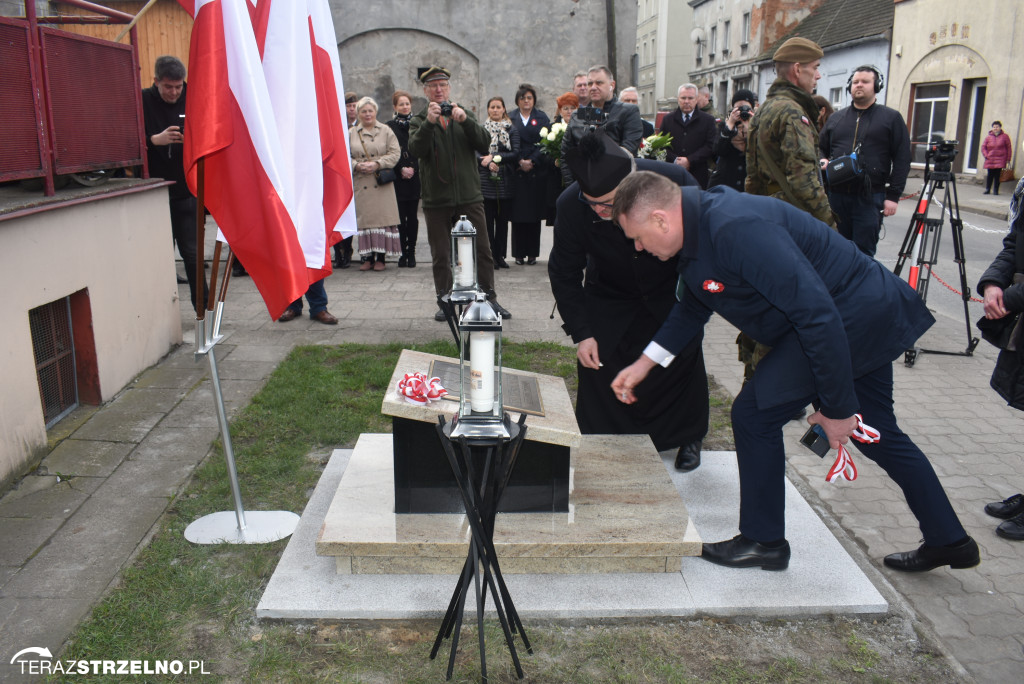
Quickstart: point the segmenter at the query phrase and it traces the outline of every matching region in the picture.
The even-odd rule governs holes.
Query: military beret
[[[358,95],[352,91],[347,91],[345,94],[345,104],[353,103],[357,103],[359,99]]]
[[[600,197],[614,190],[635,168],[635,162],[631,154],[617,144],[601,130],[583,136],[576,147],[570,149],[565,156],[568,164],[583,193],[595,197]]]
[[[824,54],[821,48],[815,43],[808,39],[800,37],[794,37],[787,40],[778,48],[773,57],[773,61],[785,63],[800,63],[805,64],[822,58]]]
[[[420,79],[423,84],[437,80],[449,80],[452,72],[442,67],[434,65],[430,67],[420,75]]]

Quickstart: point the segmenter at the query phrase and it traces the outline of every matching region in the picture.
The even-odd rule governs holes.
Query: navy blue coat
[[[684,240],[677,267],[681,276],[676,305],[653,341],[674,354],[699,334],[713,311],[747,334],[774,349],[758,364],[758,407],[765,408],[817,394],[823,415],[835,419],[850,417],[859,408],[852,381],[901,356],[935,321],[916,292],[879,263],[861,253],[854,244],[803,211],[777,199],[738,193],[723,186],[705,192],[682,188]]]

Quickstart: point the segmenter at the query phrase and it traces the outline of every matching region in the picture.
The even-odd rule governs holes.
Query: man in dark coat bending
[[[893,362],[935,322],[924,303],[909,286],[820,221],[780,200],[738,193],[722,186],[706,192],[677,186],[656,174],[638,172],[619,185],[612,215],[635,246],[666,260],[678,257],[679,299],[668,319],[639,358],[616,377],[611,388],[624,404],[633,403],[646,375],[660,364],[671,368],[672,356],[698,338],[713,311],[755,339],[771,347],[733,403],[732,420],[740,478],[740,534],[730,540],[703,545],[702,558],[721,565],[781,570],[789,566],[790,548],[785,536],[784,502],[785,450],[782,428],[798,409],[812,403],[818,409],[807,421],[820,427],[832,448],[838,449],[858,428],[857,413],[881,435],[876,443],[856,445],[860,452],[878,464],[901,488],[920,527],[925,543],[915,550],[887,555],[884,564],[899,571],[927,571],[944,565],[964,569],[979,564],[978,546],[961,525],[928,459],[897,424],[893,409]]]
[[[658,171],[679,185],[696,185],[695,179],[679,166],[648,160],[635,160],[602,132],[586,135],[566,157],[576,179],[558,199],[553,247],[549,260],[549,279],[566,331],[577,345],[579,389],[576,410],[577,419],[583,434],[649,434],[657,450],[678,449],[674,467],[685,472],[699,467],[701,444],[708,427],[708,388],[699,335],[669,369],[659,369],[641,394],[641,402],[628,406],[618,402],[608,387],[617,372],[637,357],[673,307],[676,282],[675,258],[664,263],[648,253],[638,253],[609,218],[617,184],[636,168]]]

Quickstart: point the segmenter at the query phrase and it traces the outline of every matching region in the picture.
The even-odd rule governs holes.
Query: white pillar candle
[[[489,412],[493,410],[494,397],[495,367],[494,363],[495,349],[495,332],[475,332],[470,334],[470,372],[471,376],[470,393],[470,401],[472,412]]]
[[[469,286],[473,285],[473,275],[475,270],[474,266],[473,241],[469,238],[458,238],[458,264],[456,285],[461,286]]]

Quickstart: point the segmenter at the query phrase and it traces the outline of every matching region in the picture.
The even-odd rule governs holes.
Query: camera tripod
[[[971,294],[966,275],[962,232],[963,224],[960,215],[955,178],[952,168],[952,162],[956,155],[955,141],[944,141],[929,146],[926,155],[924,176],[925,182],[921,192],[917,209],[912,218],[902,245],[894,271],[898,277],[907,258],[912,259],[907,281],[925,303],[931,276],[931,268],[937,262],[942,228],[945,216],[949,215],[954,251],[954,260],[958,266],[963,304],[967,339],[967,347],[962,353],[913,347],[905,352],[905,365],[912,367],[920,353],[927,353],[949,355],[971,356],[979,341],[978,337],[973,337],[968,306]],[[937,218],[929,218],[928,214],[933,196],[938,189],[943,189],[942,208]],[[933,156],[935,160],[935,169],[929,169]]]

